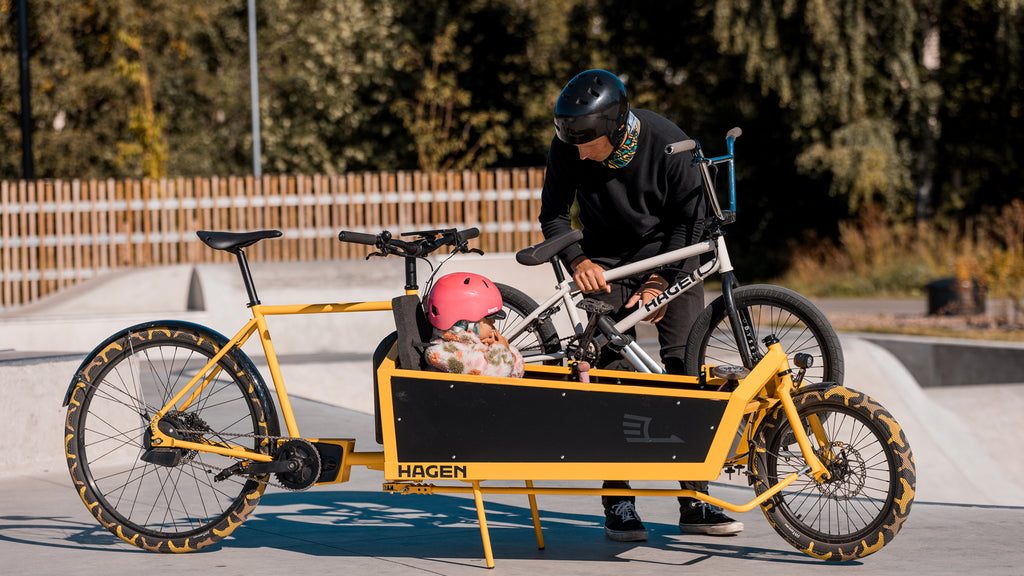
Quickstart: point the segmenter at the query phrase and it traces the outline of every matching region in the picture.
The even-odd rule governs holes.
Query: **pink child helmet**
[[[488,316],[502,314],[498,317],[504,317],[502,310],[503,303],[501,294],[495,284],[481,275],[470,273],[452,273],[438,279],[431,290],[427,303],[427,317],[433,326],[442,330],[448,330],[457,322],[462,320],[477,322]]]

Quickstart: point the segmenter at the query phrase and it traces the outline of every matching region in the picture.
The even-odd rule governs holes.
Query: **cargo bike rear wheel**
[[[71,476],[80,497],[100,524],[124,541],[144,549],[161,552],[184,552],[202,549],[224,539],[248,517],[262,497],[268,479],[234,476],[218,482],[214,476],[236,460],[203,451],[153,446],[148,429],[151,419],[218,351],[228,339],[215,332],[187,323],[151,323],[130,328],[109,339],[87,358],[76,375],[69,395],[64,444]],[[181,410],[169,412],[158,424],[164,433],[174,438],[195,442],[224,442],[244,446],[262,454],[271,454],[273,446],[269,438],[279,434],[276,411],[259,374],[246,355],[234,350],[223,357],[210,376],[209,383]]]

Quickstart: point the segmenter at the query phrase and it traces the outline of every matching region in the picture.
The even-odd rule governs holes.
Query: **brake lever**
[[[457,235],[455,237],[457,241],[454,248],[453,252],[464,253],[475,253],[481,255],[485,254],[481,249],[475,248],[469,248],[468,240],[459,239]]]

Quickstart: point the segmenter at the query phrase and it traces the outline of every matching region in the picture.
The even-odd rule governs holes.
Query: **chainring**
[[[591,338],[584,347],[579,334],[570,338],[565,347],[565,357],[571,361],[582,362],[588,362],[593,366],[597,366],[601,356],[599,347]]]
[[[290,439],[279,444],[274,460],[280,461],[287,460],[294,460],[299,463],[297,469],[292,471],[275,473],[275,477],[282,486],[291,490],[304,490],[314,485],[320,477],[321,469],[321,459],[319,453],[313,444],[303,439]]]

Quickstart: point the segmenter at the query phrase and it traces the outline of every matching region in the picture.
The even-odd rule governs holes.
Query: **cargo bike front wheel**
[[[801,424],[816,454],[829,473],[829,478],[819,484],[806,474],[762,505],[763,512],[775,530],[794,547],[811,556],[829,561],[845,561],[863,557],[878,550],[895,536],[908,516],[915,493],[916,475],[913,457],[907,439],[891,414],[867,395],[839,386],[798,392],[793,398]],[[755,432],[750,459],[755,491],[760,495],[793,472],[802,472],[806,464],[784,410],[779,406]]]

